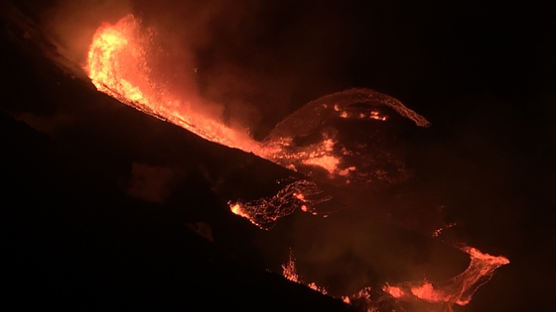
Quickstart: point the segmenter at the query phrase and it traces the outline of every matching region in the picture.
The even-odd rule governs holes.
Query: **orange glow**
[[[202,100],[195,94],[184,95],[169,89],[162,79],[156,79],[162,74],[155,71],[150,65],[159,62],[154,55],[160,48],[156,42],[156,32],[152,29],[143,27],[140,21],[132,15],[126,15],[114,24],[103,24],[95,31],[87,56],[87,63],[84,67],[93,84],[97,89],[138,110],[181,127],[207,140],[232,148],[236,148],[268,160],[290,170],[314,177],[314,169],[319,168],[326,171],[328,179],[336,179],[347,184],[359,181],[370,184],[369,174],[364,171],[360,174],[348,158],[357,154],[348,150],[336,141],[335,134],[320,130],[321,139],[309,144],[297,144],[294,139],[300,134],[296,127],[308,118],[331,118],[328,116],[354,118],[361,113],[367,118],[386,120],[378,111],[348,112],[350,105],[362,99],[390,107],[402,116],[411,120],[418,126],[428,126],[429,122],[423,117],[406,107],[401,102],[386,95],[367,89],[352,89],[331,94],[310,102],[275,126],[272,132],[262,141],[257,141],[250,137],[246,129],[232,127],[223,121],[223,117],[201,109],[213,105]],[[278,218],[294,211],[286,208],[268,213],[268,202],[260,201],[249,206],[242,205],[242,212],[234,214],[247,218],[261,228],[266,229]],[[313,203],[293,204],[298,208],[317,216]],[[310,111],[311,115],[298,118],[300,112]],[[289,199],[278,204],[290,203]],[[331,104],[320,103],[325,100]],[[277,198],[270,198],[271,202]]]
[[[194,105],[190,102],[195,98],[187,99],[179,99],[171,95],[165,87],[152,80],[151,75],[152,70],[149,66],[148,54],[152,31],[142,29],[139,21],[133,15],[127,15],[113,25],[105,24],[98,28],[93,37],[88,54],[86,69],[93,84],[100,91],[108,94],[122,102],[144,112],[180,126],[198,135],[204,139],[249,152],[260,153],[261,146],[246,135],[227,126],[216,118],[192,109]],[[198,107],[202,103],[196,103]]]
[[[481,286],[491,278],[495,270],[501,266],[509,264],[509,260],[502,256],[494,256],[484,253],[473,247],[464,247],[460,249],[470,256],[470,261],[469,265],[465,271],[446,282],[441,283],[444,286],[436,286],[431,282],[427,281],[415,282],[406,282],[399,285],[390,285],[388,283],[381,288],[386,294],[399,301],[423,301],[441,306],[446,311],[453,311],[452,306],[457,305],[462,306],[466,305],[470,302],[473,295],[478,289]],[[365,287],[351,295],[346,295],[339,297],[344,303],[353,304],[356,302],[365,306],[367,311],[377,311],[371,298],[371,287]],[[301,284],[325,294],[327,293],[325,289],[319,286],[314,282],[308,283],[303,282],[296,270],[295,262],[291,253],[288,262],[282,266],[283,271],[282,274],[288,280]]]
[[[388,117],[386,115],[382,115],[377,111],[371,111],[370,114],[369,118],[382,121],[387,121]]]
[[[337,157],[326,155],[321,156],[312,158],[309,158],[303,161],[304,164],[309,165],[317,166],[322,168],[329,172],[331,174],[333,174],[337,169],[337,167],[339,163],[339,159]]]
[[[346,176],[350,174],[349,173],[356,170],[356,167],[355,166],[351,166],[349,167],[338,171],[338,175],[342,176]]]
[[[239,203],[229,203],[230,211],[234,214],[242,217],[248,220],[253,224],[258,227],[262,229],[266,229],[265,226],[261,225],[249,212],[248,210]]]
[[[261,142],[253,140],[244,129],[236,129],[229,126],[218,117],[205,112],[200,109],[204,104],[196,95],[177,97],[162,83],[154,79],[150,65],[151,50],[156,50],[153,43],[156,33],[151,29],[145,29],[133,15],[127,15],[114,24],[103,24],[95,32],[88,53],[85,69],[94,86],[99,90],[136,109],[179,126],[207,140],[254,154],[291,170],[298,171],[299,166],[302,173],[311,172],[311,167],[318,167],[327,171],[330,178],[349,176],[355,167],[339,169],[343,161],[334,148],[336,143],[333,138],[324,137],[321,142],[301,147],[292,147],[293,138],[288,136],[278,136]],[[260,222],[255,222],[258,211],[234,204],[230,208],[234,214],[247,218],[254,224],[266,229]],[[312,208],[307,203],[298,207],[307,212]],[[334,104],[333,109],[339,111],[339,106]],[[297,199],[304,202],[302,198]]]
[[[349,151],[342,152],[342,145],[336,141],[336,137],[323,135],[316,141],[306,146],[297,147],[293,135],[276,136],[261,142],[252,139],[245,130],[231,127],[218,116],[199,110],[205,104],[194,95],[186,98],[174,94],[162,83],[153,79],[149,56],[154,34],[152,30],[142,28],[140,21],[132,15],[127,15],[114,24],[105,24],[99,27],[93,37],[88,53],[85,69],[94,86],[99,90],[136,109],[181,127],[209,141],[254,154],[289,169],[306,173],[306,167],[317,167],[326,171],[329,178],[344,178],[347,183],[355,183],[354,172],[363,168],[358,162],[354,167],[344,157]],[[461,249],[470,256],[470,263],[466,270],[441,285],[425,281],[404,283],[393,286],[387,285],[382,289],[385,293],[398,300],[418,300],[449,305],[467,305],[478,288],[491,278],[495,270],[510,262],[506,257],[489,255],[471,247],[465,247]],[[314,194],[320,195],[315,183],[303,179],[287,185],[274,196],[246,203],[229,203],[229,208],[232,213],[247,219],[261,229],[268,229],[280,218],[297,209],[316,215],[313,206],[328,199],[313,200]],[[373,110],[364,114],[346,109],[346,105],[338,102],[328,102],[321,108],[332,110],[335,118],[360,118],[386,121],[389,117]],[[428,120],[407,108],[397,100],[373,93],[374,97],[385,103],[403,116],[411,119],[419,126],[429,126]],[[285,278],[325,294],[326,290],[315,283],[302,281],[296,271],[294,258],[290,255],[288,263],[282,266],[282,273]],[[341,297],[347,303],[362,299],[370,301],[370,288],[365,288],[353,295]],[[445,227],[433,232],[434,237],[439,235]],[[347,93],[365,93],[359,89]],[[339,95],[332,94],[331,99]]]
[[[165,85],[153,79],[152,70],[149,66],[155,31],[143,28],[139,20],[132,15],[127,15],[114,24],[103,24],[95,32],[88,53],[85,69],[94,86],[99,90],[136,109],[179,126],[207,140],[254,154],[291,170],[297,171],[299,166],[319,167],[327,171],[331,177],[348,175],[352,169],[337,170],[342,159],[334,153],[335,142],[332,138],[325,138],[320,142],[300,148],[292,148],[292,137],[282,136],[260,142],[251,138],[244,129],[232,129],[218,117],[202,111],[204,103],[193,95],[188,98],[175,96]],[[246,209],[234,203],[230,208],[234,214],[244,217],[262,228],[261,223],[255,222],[256,209]],[[308,203],[301,207],[303,211],[310,211]],[[303,202],[303,198],[297,198]]]
[[[139,110],[182,127],[207,140],[255,154],[290,169],[296,170],[294,163],[320,167],[328,171],[331,175],[336,174],[341,159],[334,155],[333,149],[335,142],[328,137],[320,143],[297,151],[288,150],[293,139],[289,137],[280,137],[269,141],[259,142],[251,139],[245,130],[232,128],[228,126],[216,116],[212,116],[194,108],[204,106],[194,95],[189,98],[177,98],[163,85],[153,79],[148,57],[154,31],[143,29],[139,21],[132,15],[127,15],[114,24],[104,24],[98,28],[94,35],[89,50],[85,68],[92,82],[97,89]],[[339,108],[335,104],[334,109]]]
[[[243,211],[243,210],[240,205],[236,203],[230,207],[231,212],[237,215],[247,218],[249,218],[249,215]]]
[[[403,283],[397,286],[386,285],[383,290],[395,298],[405,300],[413,300],[417,299],[433,303],[447,304],[449,308],[453,303],[462,306],[466,305],[470,302],[473,295],[478,289],[482,285],[490,279],[497,268],[510,263],[508,259],[502,256],[494,256],[484,253],[473,247],[464,247],[460,249],[470,256],[470,263],[465,271],[449,280],[448,282],[442,283],[443,287],[437,286],[428,281]]]
[[[330,197],[321,191],[314,182],[306,180],[298,180],[285,185],[274,195],[269,197],[264,197],[251,201],[241,202],[243,201],[228,202],[229,208],[231,212],[247,219],[253,224],[264,230],[268,230],[281,218],[292,213],[298,209],[304,212],[308,212],[313,215],[317,215],[313,207],[321,202],[327,201]]]
[[[379,311],[374,305],[371,299],[371,287],[365,287],[360,290],[349,296],[341,296],[342,301],[347,304],[352,304],[358,307],[365,307],[365,309],[360,311],[373,312],[377,312]]]
[[[446,294],[442,294],[442,293],[434,289],[433,285],[429,282],[424,282],[422,285],[418,286],[411,287],[411,292],[412,294],[420,299],[432,302],[439,302],[446,301]],[[397,298],[401,297],[402,296],[398,296]]]
[[[399,298],[403,296],[404,294],[403,290],[399,287],[387,285],[386,284],[383,288],[383,291],[387,292],[389,294],[393,297],[395,298]]]
[[[432,236],[435,237],[439,237],[442,233],[445,230],[453,227],[456,226],[456,225],[455,221],[454,223],[450,223],[442,226],[434,230]]]
[[[290,256],[287,263],[283,265],[282,266],[282,275],[288,280],[297,283],[299,283],[299,277],[296,271],[295,265],[295,261],[290,252]]]
[[[327,171],[331,179],[341,178],[346,181],[354,181],[351,176],[359,176],[351,169],[356,167],[348,163],[344,156],[353,154],[338,145],[336,139],[321,131],[322,141],[300,146],[292,142],[299,133],[296,125],[303,124],[296,120],[297,113],[311,111],[309,118],[329,118],[333,116],[353,119],[357,117],[384,120],[388,117],[375,110],[365,110],[356,112],[346,111],[353,103],[364,99],[377,105],[383,105],[391,108],[402,116],[411,120],[418,126],[426,127],[430,124],[425,118],[406,107],[399,101],[386,95],[367,89],[352,89],[327,95],[309,103],[277,125],[264,141],[257,141],[251,138],[246,129],[230,127],[217,113],[209,113],[201,108],[213,105],[202,100],[196,94],[178,95],[165,84],[163,79],[156,79],[161,75],[149,66],[153,63],[159,62],[154,55],[160,48],[156,42],[156,31],[143,27],[140,21],[132,15],[127,15],[114,24],[103,24],[95,31],[87,56],[87,63],[84,67],[94,86],[99,90],[136,109],[179,126],[207,140],[251,153],[289,169],[312,176],[312,168],[317,167]],[[330,105],[320,101],[331,101]],[[364,172],[361,177],[368,176]]]
[[[284,277],[290,281],[307,286],[308,288],[326,295],[327,293],[326,288],[318,286],[315,282],[306,283],[301,280],[296,270],[295,261],[291,252],[287,263],[282,266],[282,273],[283,277]]]

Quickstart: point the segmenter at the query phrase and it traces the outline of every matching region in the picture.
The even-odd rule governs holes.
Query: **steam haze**
[[[384,284],[423,280],[446,281],[465,270],[470,258],[454,246],[471,245],[491,254],[507,256],[513,263],[499,270],[463,311],[532,309],[551,285],[538,277],[553,272],[545,250],[553,241],[554,208],[551,193],[554,144],[554,46],[549,35],[555,28],[540,18],[531,23],[526,17],[538,15],[515,8],[473,4],[458,6],[426,3],[404,4],[394,2],[359,4],[334,2],[294,1],[158,1],[138,0],[116,1],[38,1],[25,12],[39,23],[27,29],[20,42],[37,40],[36,31],[44,35],[41,50],[84,88],[66,89],[65,79],[52,79],[46,70],[11,79],[13,101],[6,101],[2,110],[73,151],[103,155],[105,147],[110,159],[98,164],[114,182],[114,189],[181,225],[197,232],[240,264],[279,274],[291,251],[302,279],[325,287],[333,297],[351,294],[368,285],[378,294]],[[279,220],[271,231],[263,231],[227,211],[226,201],[244,196],[251,200],[275,194],[280,181],[301,175],[235,149],[209,145],[191,133],[120,111],[94,90],[84,69],[93,34],[104,23],[113,24],[130,13],[141,21],[140,36],[148,46],[148,74],[163,89],[198,111],[262,142],[276,125],[305,104],[324,95],[354,87],[370,88],[391,95],[432,122],[430,128],[419,127],[387,107],[379,112],[389,115],[388,121],[338,121],[339,136],[358,147],[364,138],[377,138],[368,147],[388,156],[395,178],[374,181],[368,185],[334,183],[321,178],[319,186],[334,199],[318,217],[298,211]],[[51,107],[32,97],[30,90],[39,90],[37,98],[51,98]],[[89,146],[88,127],[101,139]],[[88,115],[115,116],[105,119],[88,119]],[[60,87],[50,89],[44,81]]]

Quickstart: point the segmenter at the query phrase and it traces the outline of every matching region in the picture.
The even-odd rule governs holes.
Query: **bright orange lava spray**
[[[342,155],[349,155],[349,151],[338,152],[334,138],[324,136],[322,141],[300,148],[292,148],[293,137],[275,135],[263,142],[255,141],[244,132],[228,126],[218,118],[194,109],[200,103],[191,103],[195,98],[185,99],[174,96],[162,85],[152,80],[152,72],[149,66],[148,51],[153,32],[141,28],[140,22],[132,15],[127,15],[114,24],[105,24],[98,28],[94,35],[87,57],[86,70],[92,82],[97,89],[141,111],[184,128],[207,140],[251,153],[274,162],[286,168],[294,170],[303,165],[318,167],[329,173],[331,177],[344,177],[349,184],[349,178],[358,168],[349,164],[343,164]],[[453,304],[466,305],[476,290],[489,279],[497,268],[510,262],[505,257],[488,255],[470,247],[461,249],[470,256],[470,265],[464,272],[450,280],[447,286],[440,288],[427,281],[384,286],[383,291],[398,300],[421,300],[429,302],[446,304],[450,310]],[[230,212],[248,219],[254,224],[264,229],[270,227],[275,220],[297,208],[305,212],[317,213],[308,209],[310,195],[320,194],[314,183],[302,180],[288,185],[274,197],[253,203],[230,203]],[[396,100],[379,93],[361,89],[354,89],[330,95],[310,103],[304,109],[316,115],[332,112],[339,118],[368,119],[384,122],[389,118],[374,109],[366,113],[348,111],[337,104],[330,106],[319,101],[341,101],[341,96],[347,95],[356,99],[364,98],[382,102],[419,126],[428,126],[428,121]],[[297,283],[303,283],[296,271],[294,261],[291,257],[288,264],[283,266],[283,273],[286,278]],[[341,297],[346,303],[363,298],[370,303],[370,288],[365,288],[353,295]],[[285,210],[262,215],[259,208],[269,206],[291,207]],[[326,295],[326,290],[312,283],[304,283],[309,287]],[[282,133],[282,123],[277,126],[277,133]],[[308,126],[304,123],[298,123],[302,130]]]
[[[181,99],[174,96],[163,86],[152,80],[147,51],[151,42],[152,32],[143,30],[138,20],[132,15],[127,15],[113,25],[107,24],[102,25],[95,33],[88,53],[86,69],[92,82],[99,91],[106,93],[126,104],[144,112],[180,126],[194,133],[207,140],[255,154],[289,168],[292,162],[299,161],[305,164],[320,167],[334,175],[340,161],[338,157],[332,154],[333,141],[328,139],[320,144],[311,147],[310,151],[296,152],[288,152],[283,148],[289,146],[291,139],[282,137],[270,142],[258,142],[249,137],[247,133],[231,128],[217,118],[201,112],[192,107],[199,107],[199,103],[191,103],[192,99]]]
[[[287,263],[282,266],[282,275],[288,280],[297,283],[302,284],[312,289],[325,295],[327,294],[326,288],[318,286],[315,282],[310,282],[306,283],[302,281],[298,274],[296,270],[295,261],[291,252]]]
[[[378,108],[385,107],[414,122],[418,126],[425,127],[430,124],[426,119],[405,106],[399,101],[387,95],[368,89],[352,89],[330,94],[308,103],[275,126],[264,141],[256,141],[249,136],[246,130],[230,127],[217,116],[202,110],[206,103],[193,94],[189,96],[178,96],[156,78],[156,72],[149,66],[156,58],[151,51],[156,51],[155,31],[142,26],[139,20],[132,15],[127,15],[114,24],[104,24],[98,28],[93,37],[87,57],[87,63],[84,68],[96,88],[126,104],[146,113],[179,126],[207,140],[251,153],[291,170],[310,176],[315,176],[314,171],[326,173],[328,179],[347,184],[357,181],[372,181],[388,179],[381,167],[373,167],[377,160],[338,141],[334,134],[318,128],[327,121],[335,118],[384,122],[390,118]],[[310,136],[310,131],[321,137],[309,143],[299,144],[295,139],[299,137]],[[394,162],[385,165],[391,169],[394,175],[404,171]],[[364,108],[351,107],[353,103],[367,102],[370,107]],[[314,213],[306,203],[302,210]],[[232,212],[240,211],[230,206]],[[364,144],[355,146],[360,148]]]
[[[331,176],[336,175],[344,176],[354,170],[353,166],[343,170],[338,170],[338,166],[341,161],[333,149],[335,142],[329,138],[301,149],[290,149],[292,138],[281,136],[262,142],[253,140],[246,132],[229,127],[216,116],[200,111],[200,101],[193,96],[189,98],[177,97],[152,78],[152,70],[149,66],[149,51],[153,44],[154,31],[142,28],[140,22],[132,15],[127,15],[114,24],[104,24],[95,31],[89,50],[85,68],[92,82],[97,89],[136,109],[184,128],[207,140],[233,148],[237,148],[274,162],[289,169],[297,170],[294,164],[318,167],[327,171]],[[253,212],[245,209],[238,203],[230,203],[230,211],[237,215],[247,218],[254,224],[262,228],[261,221],[257,220]],[[303,211],[309,211],[308,203],[302,206]]]
[[[264,154],[261,145],[244,134],[232,129],[216,119],[201,113],[191,108],[193,103],[174,97],[162,86],[151,80],[151,74],[147,54],[151,38],[150,31],[144,32],[141,28],[138,20],[131,15],[127,15],[113,25],[107,24],[102,25],[95,33],[88,54],[86,69],[92,82],[99,91],[106,93],[137,109],[180,126],[210,141],[260,155]]]

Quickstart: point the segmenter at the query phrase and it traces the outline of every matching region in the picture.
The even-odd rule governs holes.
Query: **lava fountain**
[[[139,21],[132,15],[127,15],[113,25],[107,24],[102,25],[95,33],[88,54],[85,68],[92,82],[98,90],[111,96],[122,102],[148,114],[175,124],[188,130],[207,140],[231,147],[258,154],[263,154],[262,146],[247,136],[234,130],[215,119],[200,113],[192,108],[192,103],[186,100],[176,98],[164,87],[152,80],[148,57],[148,49],[152,45],[153,31],[142,29]]]
[[[204,103],[194,95],[188,98],[178,96],[154,78],[150,63],[150,50],[153,46],[155,30],[144,28],[133,15],[127,15],[114,24],[102,24],[95,33],[87,56],[87,63],[84,67],[95,88],[136,109],[181,127],[209,141],[257,155],[293,171],[297,171],[312,179],[298,179],[284,186],[276,195],[246,202],[238,201],[229,202],[231,212],[247,219],[259,228],[269,230],[278,219],[297,210],[317,214],[315,206],[330,199],[317,185],[316,181],[338,185],[363,184],[403,179],[403,166],[386,154],[383,158],[377,157],[381,150],[371,150],[361,144],[351,144],[339,139],[337,131],[331,127],[322,127],[332,120],[355,120],[382,123],[388,122],[392,113],[421,127],[430,126],[427,120],[392,97],[369,89],[352,89],[324,96],[308,103],[276,125],[267,137],[261,141],[254,140],[245,131],[231,127],[220,118],[200,109]],[[418,300],[442,305],[447,310],[451,310],[453,305],[466,305],[477,289],[489,279],[497,268],[510,262],[504,257],[487,255],[470,246],[460,249],[469,255],[470,263],[466,270],[440,286],[427,281],[402,283],[397,285],[385,284],[382,290],[384,295],[399,301]],[[291,281],[303,284],[326,295],[326,290],[313,282],[305,284],[296,271],[292,255],[283,268],[283,275]],[[363,300],[368,311],[376,311],[369,286],[355,294],[341,297],[347,304]],[[311,140],[299,140],[299,138],[311,138]]]
[[[146,28],[132,15],[126,15],[114,24],[104,24],[98,28],[93,37],[87,57],[87,63],[84,68],[96,88],[126,104],[146,113],[179,126],[207,140],[251,153],[289,169],[328,183],[346,184],[355,183],[370,183],[380,180],[395,180],[404,167],[385,153],[381,160],[377,161],[380,150],[361,150],[361,144],[350,144],[338,139],[338,132],[332,127],[322,127],[332,120],[352,120],[384,123],[389,119],[388,110],[413,122],[418,126],[425,127],[430,124],[427,120],[392,97],[369,89],[352,89],[324,96],[308,103],[279,123],[263,141],[255,141],[244,130],[230,127],[218,117],[202,111],[203,101],[192,95],[188,97],[178,96],[155,79],[150,64],[150,51],[154,50],[156,33],[153,29]],[[327,200],[327,196],[309,200],[312,195],[319,193],[314,182],[303,180],[287,186],[272,198],[251,202],[230,202],[230,211],[244,217],[261,228],[268,229],[282,216],[289,214],[298,208],[305,212],[316,214],[315,205]],[[299,200],[300,196],[307,200]]]
[[[201,112],[198,108],[204,103],[192,103],[198,100],[193,96],[189,99],[177,98],[163,85],[152,79],[152,70],[149,66],[149,49],[153,43],[154,31],[142,28],[140,22],[132,15],[127,15],[114,24],[104,24],[95,32],[89,51],[85,68],[92,82],[97,89],[139,110],[182,127],[207,140],[251,153],[285,167],[305,174],[316,168],[328,173],[328,178],[341,178],[345,180],[355,177],[359,168],[350,162],[346,156],[355,154],[337,141],[334,133],[323,131],[315,141],[308,144],[301,145],[295,142],[295,136],[308,135],[311,131],[315,131],[322,122],[334,117],[348,119],[363,119],[381,122],[387,121],[388,117],[376,108],[381,106],[388,107],[419,126],[428,126],[429,122],[394,98],[368,89],[353,89],[332,94],[310,102],[278,124],[265,140],[260,142],[252,139],[246,132],[229,127],[217,117]],[[350,104],[368,102],[366,107],[353,108]]]

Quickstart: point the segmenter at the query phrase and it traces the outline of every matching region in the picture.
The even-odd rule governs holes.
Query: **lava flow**
[[[299,179],[287,184],[275,195],[252,201],[240,201],[228,202],[231,212],[247,219],[259,228],[268,230],[281,218],[297,210],[317,214],[314,206],[331,199],[312,181],[324,181],[338,185],[354,183],[367,184],[381,182],[403,181],[405,169],[403,163],[374,145],[342,141],[334,122],[348,119],[371,123],[387,124],[393,115],[408,120],[420,127],[427,127],[430,123],[423,117],[406,107],[399,101],[387,95],[368,89],[352,89],[324,96],[308,103],[276,125],[265,140],[259,141],[252,139],[245,131],[228,126],[220,117],[200,110],[203,103],[193,95],[189,98],[178,97],[162,83],[153,78],[150,55],[155,35],[153,30],[144,28],[133,15],[127,15],[114,24],[104,24],[95,32],[88,54],[85,68],[92,82],[97,89],[136,109],[179,126],[207,140],[251,153],[311,178],[311,180]],[[490,279],[497,268],[509,263],[508,259],[485,254],[471,247],[461,249],[470,256],[470,264],[466,270],[440,286],[427,281],[383,286],[382,291],[387,297],[402,301],[418,300],[443,305],[449,311],[453,305],[466,305],[479,287]],[[287,264],[283,266],[283,275],[289,280],[303,284],[326,295],[326,290],[314,283],[303,283],[296,271],[294,260],[292,256]],[[369,286],[354,294],[341,297],[345,302],[364,301],[368,311],[375,311]],[[433,236],[439,236],[442,230],[438,230]]]
[[[469,255],[471,261],[465,271],[447,281],[440,284],[443,286],[436,286],[432,283],[426,280],[418,282],[407,282],[397,285],[393,285],[387,284],[382,287],[383,292],[399,302],[406,301],[421,301],[436,305],[442,311],[453,311],[453,305],[465,306],[470,302],[473,295],[480,287],[491,279],[496,269],[510,263],[508,259],[502,256],[494,256],[484,253],[473,247],[464,247],[460,249]],[[385,299],[383,294],[383,298],[371,298],[371,287],[365,287],[353,294],[341,296],[341,298],[344,302],[349,304],[356,301],[365,306],[365,311],[378,311],[376,305]],[[290,256],[288,262],[282,266],[283,271],[282,274],[288,280],[305,285],[310,288],[327,295],[326,289],[318,285],[314,282],[307,283],[302,280],[297,272],[293,256],[290,250]]]
[[[304,285],[308,287],[325,295],[327,294],[326,288],[318,286],[315,282],[306,283],[301,280],[297,272],[293,255],[293,254],[290,250],[290,255],[287,263],[282,266],[282,274],[287,280]]]
[[[181,99],[174,96],[165,87],[152,79],[149,65],[148,50],[153,39],[152,30],[143,31],[139,21],[132,15],[127,15],[113,25],[107,24],[102,25],[95,33],[88,54],[86,69],[92,82],[99,91],[109,94],[124,103],[144,112],[180,126],[198,135],[203,138],[226,146],[243,150],[286,166],[290,165],[296,160],[316,166],[320,166],[331,173],[335,171],[335,164],[340,162],[335,156],[329,155],[331,142],[327,141],[319,147],[313,147],[313,150],[292,154],[284,149],[291,144],[291,138],[278,138],[270,142],[261,143],[250,138],[247,134],[232,128],[228,126],[218,118],[191,108],[198,107],[200,103],[190,103],[195,99]]]
[[[288,184],[284,187],[275,195],[271,197],[264,197],[256,200],[244,202],[229,202],[230,208],[233,213],[248,219],[252,223],[261,229],[268,230],[275,224],[277,220],[292,213],[298,209],[315,215],[318,213],[312,208],[323,202],[328,201],[330,197],[323,193],[314,182],[306,180],[298,180]]]
[[[175,96],[162,84],[156,82],[152,77],[152,71],[149,66],[149,50],[152,44],[154,31],[142,29],[139,21],[132,15],[127,15],[114,24],[104,24],[95,32],[88,54],[86,69],[92,82],[97,89],[141,111],[184,128],[207,140],[255,154],[290,169],[302,163],[307,165],[320,167],[332,174],[336,173],[336,169],[340,161],[331,148],[335,143],[328,139],[301,149],[293,149],[291,137],[280,137],[262,142],[255,141],[244,132],[239,131],[228,126],[218,118],[193,107],[200,108],[200,103],[193,103],[194,97],[183,99]],[[315,185],[304,181],[299,181],[288,186],[271,200],[263,200],[256,203],[232,203],[229,209],[234,213],[243,217],[262,228],[267,228],[280,217],[290,213],[301,206],[307,209],[309,202],[299,205],[279,205],[280,203],[289,202],[293,187],[297,193],[314,192]],[[253,206],[272,202],[276,205],[267,205],[262,209]],[[264,215],[261,210],[267,211]]]
[[[471,261],[465,271],[439,286],[427,281],[417,282],[410,282],[395,286],[386,285],[383,289],[393,297],[402,300],[421,300],[446,306],[446,309],[451,311],[453,303],[462,306],[466,305],[470,302],[473,295],[480,287],[491,279],[496,269],[511,262],[505,257],[501,256],[494,256],[484,253],[473,247],[464,247],[460,249],[469,255]]]
[[[165,86],[159,84],[151,78],[151,70],[149,66],[148,51],[153,37],[152,30],[143,31],[140,26],[140,22],[132,15],[127,15],[113,25],[107,24],[102,25],[95,33],[88,54],[86,69],[92,82],[99,91],[106,93],[124,103],[144,112],[182,127],[196,134],[205,139],[227,146],[259,154],[261,146],[246,135],[232,129],[216,119],[200,113],[191,108],[192,104],[189,100],[178,99],[165,90]]]
[[[305,144],[294,143],[295,139],[319,130],[317,126],[332,118],[365,119],[370,121],[385,122],[388,118],[387,114],[380,112],[378,108],[386,107],[411,120],[418,126],[428,126],[428,121],[390,96],[368,89],[352,89],[325,96],[310,102],[278,124],[265,140],[261,142],[253,140],[245,131],[235,129],[228,126],[216,116],[201,112],[198,108],[203,103],[196,103],[195,96],[185,99],[176,97],[164,85],[153,80],[150,66],[149,51],[152,47],[155,34],[154,30],[142,28],[140,22],[132,15],[127,15],[114,24],[104,24],[95,32],[88,54],[86,69],[92,82],[97,89],[137,109],[182,127],[210,141],[255,154],[287,168],[305,173],[316,167],[328,173],[330,178],[341,177],[348,179],[351,174],[359,169],[344,157],[354,153],[337,141],[334,134],[322,131],[316,141]],[[365,107],[355,107],[354,103],[368,103]]]
[[[404,179],[404,167],[398,160],[372,146],[338,139],[338,132],[330,122],[348,119],[360,121],[383,123],[389,120],[389,112],[407,119],[422,127],[430,125],[427,120],[392,97],[369,89],[352,89],[324,96],[308,103],[279,123],[263,141],[257,141],[251,138],[245,130],[232,128],[222,121],[219,116],[202,111],[203,102],[193,95],[187,98],[179,97],[156,79],[150,64],[153,58],[151,50],[155,50],[156,31],[144,27],[133,15],[127,15],[114,24],[104,24],[96,30],[88,52],[87,63],[84,68],[96,88],[126,104],[146,113],[184,128],[207,140],[254,154],[286,168],[316,179],[321,179],[338,184],[388,182]],[[230,210],[238,215],[245,217],[262,228],[269,228],[269,222],[295,210],[274,205],[251,209],[252,203],[231,203]],[[295,206],[315,214],[310,202]],[[268,210],[264,221],[252,213],[256,210]],[[277,193],[272,201],[264,200],[257,204],[276,202],[283,195]],[[299,188],[295,192],[302,194],[313,191]],[[304,186],[302,182],[294,186]]]

